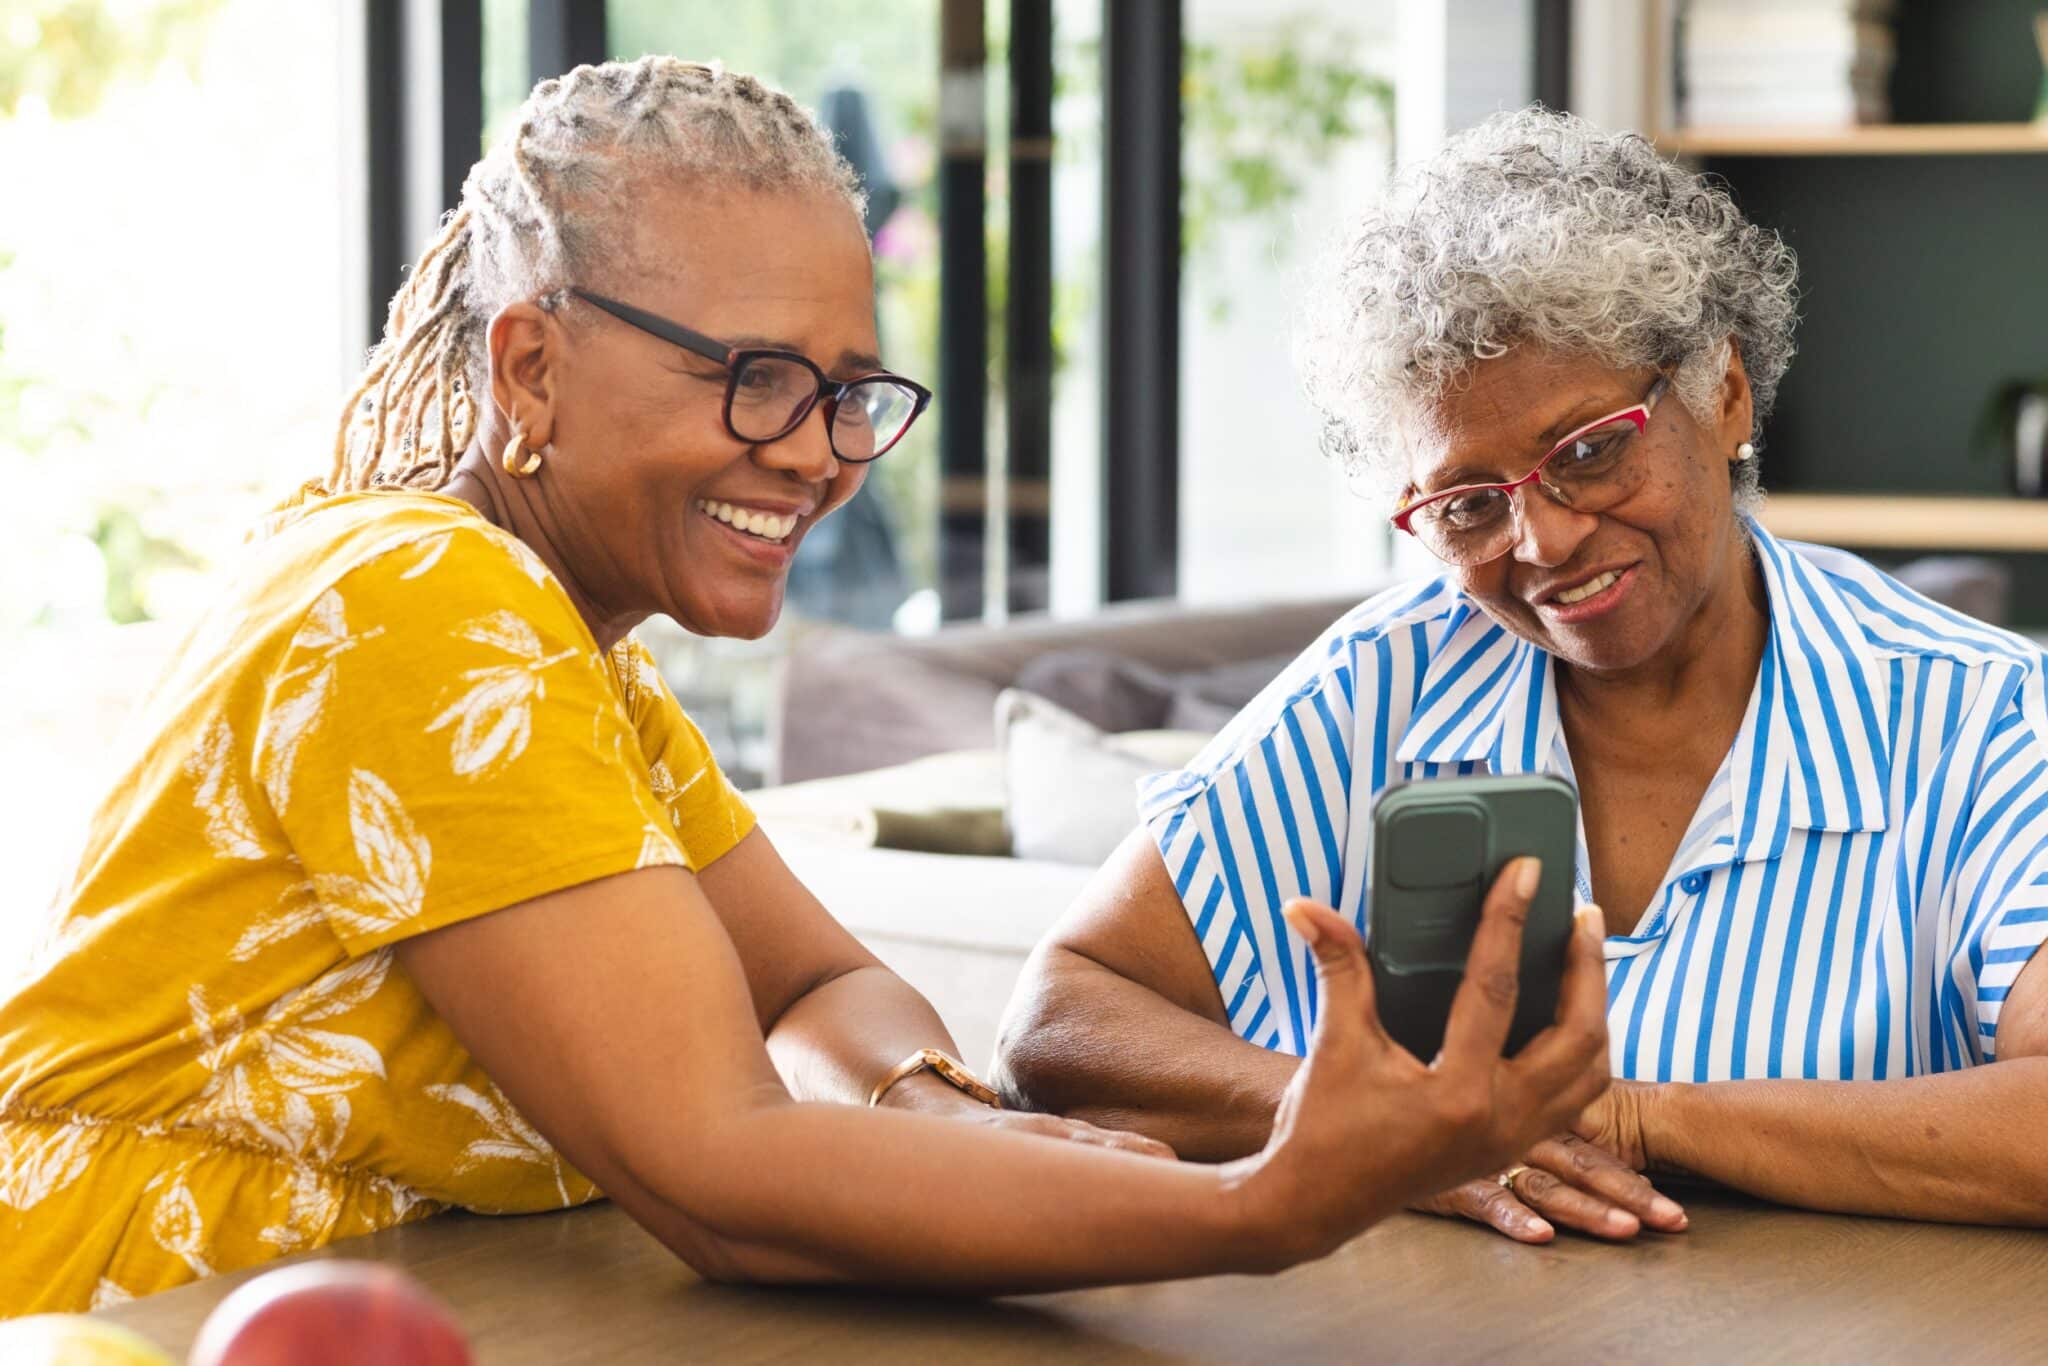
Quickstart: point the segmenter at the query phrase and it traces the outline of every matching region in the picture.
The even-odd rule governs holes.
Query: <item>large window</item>
[[[366,18],[454,13],[385,0],[284,7],[264,0],[17,0],[0,23],[0,154],[11,188],[0,200],[0,623],[1,762],[78,790],[10,801],[0,859],[48,860],[99,773],[61,752],[76,734],[106,735],[167,641],[213,592],[216,575],[260,510],[326,464],[336,406],[362,356],[380,174],[374,95]],[[1103,0],[1051,0],[1051,41],[1012,33],[1010,0],[757,0],[725,5],[613,0],[602,7],[605,53],[672,52],[758,73],[823,113],[871,184],[883,350],[898,369],[945,387],[930,417],[879,466],[866,497],[812,535],[792,578],[789,621],[767,642],[700,641],[654,627],[666,670],[741,781],[769,777],[772,664],[794,635],[817,625],[927,631],[941,620],[1040,605],[1075,615],[1103,601],[1106,551],[1153,510],[1104,503],[1105,352],[1104,123]],[[1387,155],[1386,72],[1392,0],[1185,0],[1181,93],[1184,238],[1178,335],[1157,337],[1180,377],[1179,447],[1165,457],[1178,497],[1178,558],[1163,575],[1195,598],[1339,592],[1379,563],[1384,539],[1319,458],[1288,358],[1288,327],[1305,264],[1338,216],[1379,182]],[[1013,451],[1011,261],[1043,249],[1012,244],[1012,67],[1051,71],[1050,259],[1027,301],[1050,321],[1049,457]],[[482,0],[482,71],[437,90],[411,70],[394,100],[481,104],[484,144],[502,136],[533,75],[529,0]],[[979,375],[941,337],[941,240],[950,228],[984,252]],[[942,88],[978,106],[984,152],[978,199],[943,195]],[[971,15],[984,58],[979,84],[942,80],[942,48]],[[942,454],[949,432],[979,443],[967,475]],[[130,660],[80,679],[76,659]],[[1029,133],[1016,155],[1046,155],[1048,139]]]
[[[947,619],[1043,606],[1068,615],[1093,610],[1104,598],[1108,551],[1158,508],[1107,505],[1103,494],[1104,356],[1103,164],[1105,52],[1101,0],[1059,0],[1050,6],[1051,42],[1009,29],[1035,6],[945,0],[765,0],[725,6],[608,0],[603,52],[619,58],[664,51],[756,73],[820,112],[870,185],[882,346],[891,363],[941,389],[931,417],[879,466],[865,496],[811,536],[794,568],[786,623],[766,642],[702,641],[650,627],[669,678],[743,782],[775,771],[768,720],[774,659],[811,623],[922,632]],[[1188,0],[1183,28],[1184,305],[1175,336],[1155,336],[1182,378],[1179,453],[1165,452],[1179,524],[1158,542],[1180,548],[1158,576],[1198,599],[1342,593],[1384,563],[1386,537],[1370,511],[1315,452],[1315,427],[1296,386],[1287,341],[1302,268],[1344,211],[1378,186],[1390,155],[1393,4],[1326,0],[1281,7],[1246,0]],[[1041,231],[1012,215],[1042,137],[1012,138],[1010,120],[1049,50],[1053,96],[1049,276],[1018,300],[1012,267]],[[526,5],[494,0],[486,10],[486,129],[502,130],[524,87]],[[984,256],[983,337],[962,334],[957,289],[947,303],[942,238],[959,245],[963,212]],[[964,100],[978,104],[984,152],[977,201],[941,187]],[[1050,404],[1033,428],[1007,350],[1050,323]],[[961,78],[962,40],[982,53],[979,84]],[[980,373],[959,363],[978,346],[986,356]],[[1150,250],[1176,250],[1170,226]]]
[[[31,922],[102,781],[109,737],[160,664],[165,640],[212,595],[217,569],[267,502],[325,468],[335,414],[356,346],[350,266],[360,249],[358,216],[348,210],[349,128],[361,77],[344,63],[343,5],[280,5],[265,0],[19,0],[0,13],[0,291],[0,718],[0,771],[13,777],[0,797],[0,939]]]
[[[999,530],[1010,515],[1056,522],[1046,476],[1012,478],[1006,456],[1005,329],[1009,259],[1008,5],[948,6],[941,0],[759,0],[743,5],[671,5],[652,0],[611,0],[605,7],[604,54],[627,59],[655,51],[722,63],[778,85],[819,113],[867,184],[876,263],[878,328],[889,365],[942,390],[934,409],[876,468],[860,498],[811,533],[792,572],[785,621],[766,642],[704,641],[654,622],[644,630],[683,701],[743,785],[774,772],[769,720],[775,660],[796,636],[816,625],[924,632],[950,617],[1000,613],[1016,598],[1044,606],[1056,593],[1041,548],[1030,563]],[[1068,503],[1096,502],[1092,390],[1065,382],[1079,334],[1092,327],[1099,201],[1093,191],[1095,139],[1061,139],[1051,316],[1058,370],[1053,396],[1060,430],[1054,477]],[[979,193],[963,210],[942,194],[941,44],[949,7],[954,25],[972,8],[984,59],[980,84],[954,83],[952,99],[977,100],[985,153]],[[941,345],[942,215],[973,213],[970,227],[983,251],[986,294],[977,311],[988,362],[979,375],[947,367]],[[485,136],[504,136],[533,60],[526,38],[527,6],[517,0],[491,0],[485,11]],[[1062,130],[1094,119],[1095,2],[1056,6],[1057,119]],[[1100,598],[1086,583],[1097,557],[1094,545],[1065,544],[1071,563],[1064,606],[1081,611]],[[945,467],[943,445],[975,445],[979,471],[967,477]]]
[[[1179,593],[1203,602],[1338,596],[1361,586],[1384,567],[1389,551],[1384,517],[1318,449],[1319,428],[1296,376],[1291,343],[1304,290],[1314,287],[1312,271],[1344,224],[1383,187],[1392,158],[1394,10],[1393,0],[1327,0],[1283,6],[1248,0],[1187,0],[1184,60],[1184,260],[1182,294]]]

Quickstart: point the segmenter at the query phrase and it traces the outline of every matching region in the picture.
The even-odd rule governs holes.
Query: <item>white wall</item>
[[[1384,153],[1368,148],[1347,157],[1309,197],[1298,217],[1291,254],[1255,228],[1226,233],[1219,259],[1185,281],[1183,294],[1180,595],[1201,602],[1324,595],[1367,583],[1385,561],[1383,515],[1371,502],[1352,493],[1339,467],[1318,449],[1318,419],[1303,393],[1293,360],[1292,343],[1300,301],[1313,284],[1314,264],[1327,240],[1384,180]],[[1220,320],[1210,314],[1211,289],[1221,289],[1230,311]]]
[[[1605,129],[1647,131],[1652,122],[1648,95],[1651,85],[1646,59],[1653,6],[1645,0],[1574,0],[1572,20],[1571,82],[1573,111]]]

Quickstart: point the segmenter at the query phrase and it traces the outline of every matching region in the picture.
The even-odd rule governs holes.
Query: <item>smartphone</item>
[[[1533,774],[1438,778],[1393,785],[1383,790],[1373,806],[1373,859],[1367,940],[1379,1015],[1389,1034],[1425,1063],[1437,1057],[1485,897],[1506,864],[1521,856],[1536,856],[1543,869],[1524,929],[1517,1006],[1504,1054],[1511,1055],[1553,1022],[1575,914],[1576,789],[1557,777]]]

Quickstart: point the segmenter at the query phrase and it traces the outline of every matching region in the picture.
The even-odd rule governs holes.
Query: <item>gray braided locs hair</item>
[[[1747,221],[1724,187],[1669,161],[1637,134],[1608,134],[1579,118],[1534,107],[1491,116],[1397,178],[1377,205],[1352,224],[1311,293],[1295,352],[1309,397],[1323,418],[1323,448],[1392,497],[1405,482],[1402,420],[1467,381],[1475,364],[1527,345],[1582,356],[1615,369],[1672,367],[1674,394],[1702,422],[1714,412],[1732,341],[1746,369],[1758,432],[1792,357],[1798,282],[1795,255],[1775,232]],[[1737,506],[1755,504],[1758,461],[1753,456],[1734,469]]]
[[[836,194],[860,218],[863,197],[856,176],[814,116],[785,93],[722,66],[649,55],[634,61],[582,66],[537,85],[518,112],[515,133],[474,165],[465,179],[462,197],[390,303],[386,326],[340,416],[326,493],[390,486],[436,489],[447,481],[478,428],[478,405],[488,392],[487,328],[499,309],[522,299],[554,307],[566,287],[633,268],[623,257],[634,237],[631,217],[648,184],[675,179],[698,187]]]

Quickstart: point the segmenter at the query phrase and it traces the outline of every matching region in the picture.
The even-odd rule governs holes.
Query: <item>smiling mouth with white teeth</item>
[[[1574,588],[1558,592],[1553,596],[1552,601],[1561,605],[1571,605],[1593,597],[1618,581],[1621,576],[1621,571],[1607,571],[1584,584]]]
[[[794,529],[799,519],[795,514],[779,515],[752,511],[714,500],[699,499],[695,505],[697,510],[743,533],[771,543],[780,543],[786,540]]]

